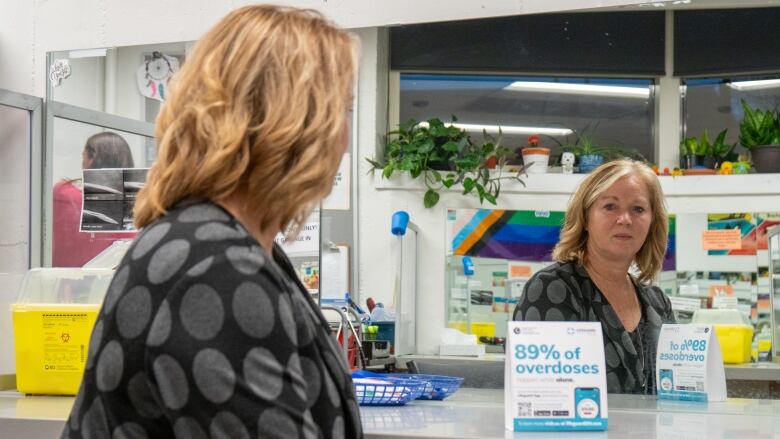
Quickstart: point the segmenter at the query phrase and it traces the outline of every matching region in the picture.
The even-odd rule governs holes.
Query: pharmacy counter
[[[476,388],[485,388],[502,389],[504,385],[504,354],[486,354],[484,358],[479,359],[466,357],[444,357],[436,355],[406,355],[396,358],[396,367],[402,369],[407,368],[410,361],[414,361],[420,373],[465,377],[464,386]],[[780,363],[774,363],[762,362],[737,365],[725,365],[725,371],[727,383],[727,389],[729,397],[762,399],[771,398],[780,399]]]
[[[547,439],[577,436],[590,439],[611,437],[632,439],[677,437],[710,439],[731,438],[780,438],[780,400],[731,399],[722,403],[687,403],[657,400],[654,396],[609,395],[609,428],[606,432],[558,433],[513,433],[504,431],[503,414],[503,391],[492,389],[473,389],[463,388],[446,401],[415,401],[403,407],[360,407],[366,438],[519,438],[538,437]],[[72,397],[25,397],[12,392],[0,392],[0,438],[58,438],[73,401]]]
[[[404,407],[361,407],[361,413],[367,438],[389,438],[394,437],[417,438],[567,438],[579,436],[585,438],[628,438],[634,439],[676,437],[709,439],[730,438],[780,438],[780,400],[731,399],[722,403],[687,403],[672,401],[659,401],[654,397],[626,395],[610,395],[608,400],[609,406],[609,429],[604,432],[583,432],[575,434],[570,432],[552,433],[508,432],[504,430],[503,390],[462,389],[446,401],[416,401]]]

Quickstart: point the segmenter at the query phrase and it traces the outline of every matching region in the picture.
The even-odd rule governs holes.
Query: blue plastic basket
[[[416,399],[433,400],[442,400],[456,392],[459,388],[463,381],[463,378],[459,377],[437,375],[415,374],[388,374],[389,376],[401,378],[402,377],[409,379],[417,379],[423,381],[425,385],[419,395]]]
[[[375,377],[362,377],[381,380],[386,383],[380,384],[354,382],[356,398],[360,405],[369,406],[382,406],[403,405],[420,395],[425,383],[419,380],[384,377],[379,378]]]

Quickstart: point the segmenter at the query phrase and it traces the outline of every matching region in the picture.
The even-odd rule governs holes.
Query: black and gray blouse
[[[141,232],[122,261],[109,288],[91,338],[83,381],[62,438],[174,438],[184,439],[227,438],[345,438],[363,437],[359,412],[346,362],[320,311],[299,282],[287,258],[278,246],[270,256],[229,213],[211,202],[181,204]]]
[[[669,299],[659,288],[635,282],[636,293],[642,306],[642,317],[636,329],[632,332],[627,331],[616,313],[582,266],[570,262],[553,264],[539,271],[528,281],[514,313],[514,320],[539,321],[599,321],[602,327],[607,374],[608,393],[655,394],[655,361],[661,324],[675,322]]]

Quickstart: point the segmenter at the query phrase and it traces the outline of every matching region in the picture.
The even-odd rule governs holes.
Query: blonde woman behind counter
[[[347,120],[356,70],[356,43],[353,36],[329,23],[317,12],[269,6],[247,6],[231,12],[203,36],[173,80],[172,91],[156,122],[159,153],[135,208],[135,221],[141,232],[118,267],[92,334],[83,381],[62,438],[359,438],[363,436],[357,403],[346,362],[321,312],[298,280],[284,253],[273,240],[288,224],[298,228],[329,190],[348,142]]]
[[[554,264],[536,273],[528,282],[514,313],[514,320],[539,321],[600,321],[602,326],[607,370],[607,384],[609,393],[655,394],[655,359],[660,328],[663,323],[675,323],[669,300],[661,290],[649,284],[661,268],[667,243],[668,223],[662,191],[657,177],[645,164],[627,160],[618,160],[602,165],[585,178],[575,193],[568,207],[559,242],[553,252]]]

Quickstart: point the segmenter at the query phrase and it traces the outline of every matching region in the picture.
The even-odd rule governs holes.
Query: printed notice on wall
[[[289,231],[289,229],[285,231],[285,234],[278,234],[275,238],[275,242],[281,246],[289,257],[301,257],[318,256],[320,247],[320,210],[315,210],[309,217],[299,235],[293,240],[286,239],[285,236]]]
[[[350,164],[351,162],[349,153],[345,153],[342,158],[341,162],[334,180],[332,190],[328,197],[323,200],[322,208],[329,210],[350,210]]]
[[[138,193],[145,185],[148,168],[114,168],[110,169],[83,169],[83,192],[80,232],[132,232],[136,231],[133,218],[133,209]]]
[[[737,250],[742,248],[742,244],[741,231],[738,229],[723,229],[719,230],[707,230],[702,232],[702,250]]]

